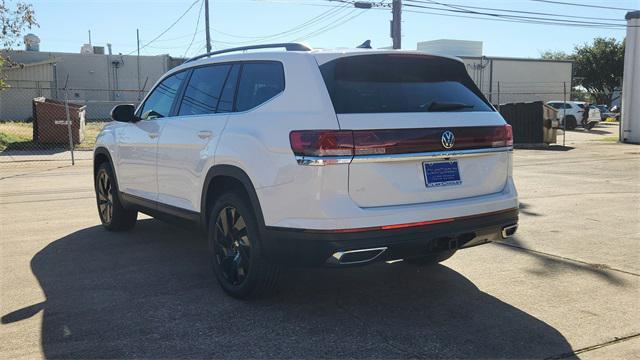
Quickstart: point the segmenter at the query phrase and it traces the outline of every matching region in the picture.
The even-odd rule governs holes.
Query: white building
[[[483,54],[483,42],[481,41],[455,40],[447,39],[442,39],[436,40],[417,42],[417,50],[436,54],[449,55],[456,54],[453,56],[466,57],[464,56],[473,57],[481,57]]]
[[[437,54],[461,57],[466,65],[469,74],[489,100],[495,104],[513,102],[563,100],[566,91],[567,100],[570,100],[570,93],[572,86],[573,62],[527,58],[516,58],[483,56],[482,52],[483,44],[479,41],[445,40],[436,40],[432,41],[419,42],[416,47],[420,51],[426,51]]]
[[[6,81],[10,88],[0,93],[0,119],[24,120],[32,116],[31,98],[42,96],[58,99],[64,99],[63,89],[68,77],[69,101],[87,104],[87,119],[103,119],[108,117],[113,106],[124,101],[136,102],[144,90],[148,90],[158,78],[181,61],[165,55],[155,56],[139,56],[140,70],[138,77],[138,60],[137,56],[27,51],[8,51],[4,53],[15,65],[6,69]]]

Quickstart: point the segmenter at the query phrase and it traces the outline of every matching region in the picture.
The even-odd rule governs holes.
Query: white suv
[[[280,270],[288,265],[344,266],[401,259],[410,264],[433,264],[449,258],[456,250],[511,236],[518,226],[518,199],[512,176],[512,130],[471,81],[461,60],[417,52],[362,50],[318,51],[299,44],[277,44],[233,49],[201,55],[163,75],[137,109],[132,105],[118,105],[112,112],[113,121],[98,135],[94,158],[95,185],[100,219],[108,230],[132,229],[139,211],[162,219],[175,219],[200,224],[207,235],[214,272],[224,291],[237,298],[253,297],[272,287]],[[282,46],[287,51],[238,51]]]
[[[587,103],[579,101],[550,101],[546,104],[557,110],[557,118],[560,122],[560,126],[563,127],[566,120],[566,129],[571,130],[575,129],[577,127],[583,127],[589,130],[591,129],[601,121],[601,117],[600,110],[594,106],[589,106],[587,111]],[[587,113],[585,117],[585,109]]]

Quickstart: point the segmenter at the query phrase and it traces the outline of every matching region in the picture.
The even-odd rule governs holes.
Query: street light
[[[354,7],[361,9],[371,9],[373,6],[374,5],[370,2],[361,1],[357,1],[354,3]]]

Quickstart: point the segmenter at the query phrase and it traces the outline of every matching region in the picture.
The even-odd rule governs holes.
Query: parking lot
[[[4,358],[141,358],[214,358],[571,358],[640,358],[640,147],[615,143],[616,126],[601,125],[591,132],[570,131],[565,148],[558,146],[543,150],[515,150],[514,172],[521,200],[520,230],[512,240],[463,250],[440,266],[418,268],[399,263],[344,269],[294,269],[285,274],[275,296],[250,303],[234,300],[223,294],[210,272],[203,242],[197,233],[143,217],[131,233],[107,233],[99,224],[93,192],[91,160],[80,160],[73,167],[64,161],[0,162],[0,316],[0,356]]]

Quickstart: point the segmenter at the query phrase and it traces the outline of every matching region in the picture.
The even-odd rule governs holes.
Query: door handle
[[[150,133],[148,134],[149,138],[154,139],[158,138],[159,134],[160,133]]]
[[[199,131],[198,133],[198,137],[201,139],[206,139],[212,137],[213,133],[210,131]]]

